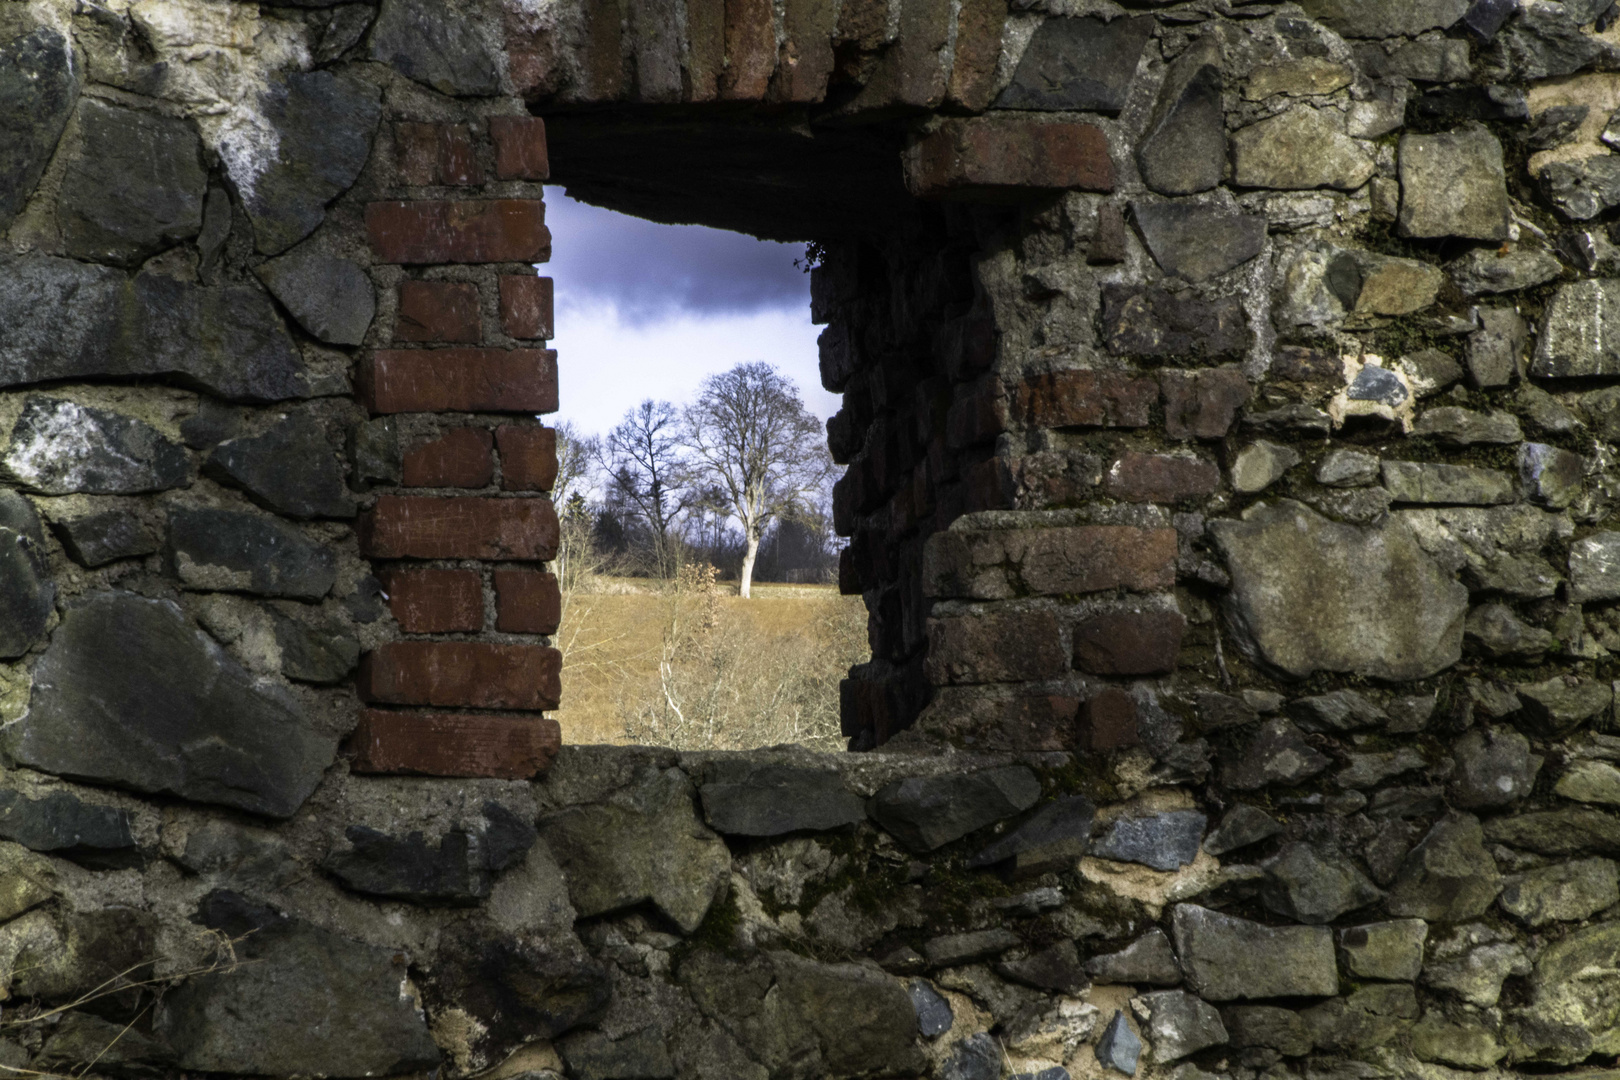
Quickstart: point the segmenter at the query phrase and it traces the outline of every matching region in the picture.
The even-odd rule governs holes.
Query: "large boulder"
[[[1331,931],[1324,927],[1285,926],[1272,927],[1189,904],[1177,905],[1172,921],[1176,948],[1189,985],[1204,999],[1212,1001],[1282,997],[1330,996],[1338,991],[1338,973]]]
[[[69,610],[36,668],[28,713],[4,731],[4,748],[15,762],[42,771],[232,807],[277,817],[288,817],[308,798],[336,753],[336,738],[314,731],[290,696],[252,675],[188,620],[174,603],[121,592],[107,592]]]
[[[0,468],[23,487],[48,495],[87,494],[137,494],[161,491],[189,484],[193,475],[190,457],[184,447],[168,439],[149,424],[110,410],[84,406],[72,401],[36,395],[28,398],[13,429]]]
[[[266,294],[248,286],[203,287],[158,274],[139,274],[132,279],[113,269],[53,256],[0,256],[0,347],[0,387],[73,379],[169,376],[232,400],[271,401],[307,396],[312,388],[301,358]]]
[[[1256,658],[1298,679],[1320,671],[1347,672],[1392,681],[1419,679],[1435,674],[1460,659],[1468,589],[1441,571],[1398,517],[1370,527],[1337,523],[1290,499],[1252,507],[1241,520],[1214,521],[1209,529],[1231,572],[1233,585],[1225,607],[1243,648]]]
[[[1488,908],[1502,889],[1502,879],[1492,855],[1483,847],[1483,834],[1478,820],[1469,815],[1453,814],[1436,823],[1422,841],[1405,857],[1385,904],[1391,915],[1447,922],[1476,918]]]
[[[0,46],[0,129],[7,133],[0,145],[0,233],[8,228],[14,216],[22,209],[45,170],[78,99],[79,88],[70,46],[59,31],[41,26]]]
[[[1536,962],[1532,980],[1533,999],[1525,1014],[1539,1025],[1574,1029],[1591,1037],[1590,1047],[1579,1046],[1584,1052],[1570,1058],[1569,1064],[1591,1054],[1610,1056],[1620,1053],[1620,923],[1604,922],[1578,931],[1544,948]]]

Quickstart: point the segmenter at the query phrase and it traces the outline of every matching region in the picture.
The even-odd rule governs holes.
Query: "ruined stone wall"
[[[1616,345],[1613,134],[1620,38],[1604,2],[1025,3],[1000,0],[620,0],[260,5],[224,0],[0,4],[0,732],[0,1067],[58,1074],[667,1078],[1144,1076],[1194,1080],[1611,1076],[1620,1048],[1620,737],[1613,734],[1620,535],[1612,530]],[[552,446],[534,417],[557,406],[541,180],[604,206],[821,244],[811,283],[826,384],[845,398],[830,426],[845,589],[867,598],[874,655],[843,686],[851,755],[558,746],[556,623]]]

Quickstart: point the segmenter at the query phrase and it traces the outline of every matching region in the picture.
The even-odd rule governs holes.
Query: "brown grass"
[[[734,585],[717,585],[701,574],[684,571],[679,581],[661,584],[640,579],[598,578],[564,596],[564,619],[556,641],[564,653],[562,708],[555,713],[567,743],[644,743],[696,748],[741,749],[793,741],[823,749],[842,749],[838,728],[838,684],[851,665],[867,660],[865,609],[859,598],[843,597],[831,586],[755,584],[751,600],[737,598]]]

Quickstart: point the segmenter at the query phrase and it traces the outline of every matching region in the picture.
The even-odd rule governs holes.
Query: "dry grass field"
[[[842,597],[833,586],[755,584],[753,599],[738,599],[734,585],[714,582],[700,571],[684,571],[676,581],[662,584],[644,579],[598,578],[564,596],[564,616],[556,642],[564,654],[562,708],[555,713],[567,743],[643,743],[690,749],[745,749],[793,742],[824,750],[842,749],[838,717],[838,686],[850,666],[868,660],[865,607],[858,597]]]

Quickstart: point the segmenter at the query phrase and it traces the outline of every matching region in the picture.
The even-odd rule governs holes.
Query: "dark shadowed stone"
[[[1338,976],[1331,932],[1327,928],[1295,926],[1272,927],[1215,912],[1195,905],[1181,904],[1174,909],[1173,926],[1176,948],[1190,987],[1208,1001],[1304,996],[1330,996],[1338,991]]]
[[[1259,808],[1246,803],[1239,803],[1226,813],[1217,828],[1206,837],[1203,848],[1212,855],[1219,856],[1261,841],[1284,831],[1284,826]]]
[[[1542,193],[1565,217],[1578,221],[1587,221],[1620,203],[1620,159],[1611,154],[1583,160],[1553,162],[1543,167],[1538,177]]]
[[[112,807],[87,804],[67,791],[54,791],[38,799],[30,799],[15,791],[0,791],[0,838],[18,843],[32,850],[54,854],[96,868],[128,867],[139,861],[129,812]]]
[[[283,840],[272,833],[213,818],[190,829],[186,834],[184,848],[173,858],[180,866],[194,874],[221,874],[236,884],[266,889],[283,887],[307,875],[307,869],[297,862]]]
[[[1190,46],[1170,64],[1149,125],[1137,149],[1141,176],[1150,189],[1164,195],[1187,195],[1211,189],[1220,183],[1226,163],[1226,127],[1222,100],[1221,51],[1217,36],[1209,33]]]
[[[1118,355],[1171,356],[1217,359],[1243,352],[1249,346],[1250,335],[1240,301],[1232,295],[1206,300],[1149,286],[1110,284],[1103,287],[1103,331],[1108,350]]]
[[[471,922],[440,946],[432,981],[438,1000],[454,1002],[484,1026],[490,1048],[515,1046],[537,1038],[551,1038],[600,1018],[613,997],[614,977],[587,954],[570,934],[562,939],[541,937],[512,939],[490,934],[487,924]]]
[[[240,434],[248,412],[240,407],[227,404],[210,397],[201,397],[199,401],[197,411],[180,425],[181,440],[190,448],[198,450],[210,450],[222,442]]]
[[[132,981],[150,978],[155,955],[156,919],[145,911],[112,901],[100,909],[57,912],[61,932],[25,941],[14,963],[11,992],[19,997],[68,1002],[94,996],[97,1006],[134,1013],[140,993],[132,989],[112,989],[115,985],[127,988]]]
[[[1311,1053],[1313,1042],[1304,1022],[1295,1011],[1272,1006],[1232,1006],[1222,1010],[1223,1022],[1229,1033],[1230,1045],[1239,1048],[1257,1047],[1273,1050],[1288,1056],[1299,1056]]]
[[[612,1040],[597,1031],[575,1032],[559,1042],[558,1048],[572,1076],[582,1080],[669,1080],[677,1075],[665,1043],[665,1036],[659,1025],[653,1025]]]
[[[1123,1010],[1116,1010],[1115,1014],[1096,1045],[1094,1053],[1097,1059],[1104,1067],[1129,1076],[1135,1075],[1143,1046],[1142,1041],[1131,1029]]]
[[[263,101],[264,115],[275,128],[277,139],[276,159],[255,180],[242,199],[253,227],[258,250],[266,254],[278,254],[310,234],[324,219],[325,206],[352,185],[367,161],[380,113],[379,90],[365,82],[324,71],[289,73],[283,82],[273,84]]]
[[[7,332],[0,340],[0,387],[88,377],[134,377],[167,375],[233,400],[270,401],[306,396],[309,389],[301,359],[270,301],[259,289],[239,286],[204,288],[161,275],[141,274],[132,279],[112,269],[46,256],[0,257],[0,324]]]
[[[1519,8],[1517,0],[1472,0],[1463,19],[1464,24],[1485,43],[1492,41],[1502,26]]]
[[[1532,684],[1517,684],[1515,690],[1524,705],[1523,717],[1534,732],[1550,738],[1566,735],[1582,723],[1608,710],[1613,698],[1611,683],[1565,675]]]
[[[277,817],[290,816],[309,795],[334,757],[336,739],[312,731],[289,695],[248,673],[187,619],[175,604],[112,591],[100,594],[68,611],[36,669],[28,713],[5,732],[5,748],[17,763],[47,772],[229,806]]]
[[[1171,871],[1192,862],[1197,856],[1207,822],[1206,815],[1196,811],[1167,811],[1135,816],[1122,817],[1109,824],[1091,846],[1090,853],[1094,857],[1141,864],[1163,871]]]
[[[649,901],[688,934],[697,929],[714,900],[725,892],[732,864],[725,843],[698,820],[691,784],[678,768],[658,772],[649,767],[633,785],[618,790],[603,803],[570,807],[544,817],[538,827],[567,878],[570,899],[580,915],[586,917],[616,911]]]
[[[96,567],[121,559],[143,556],[157,552],[161,545],[156,533],[132,510],[114,509],[72,518],[64,518],[52,522],[52,527],[70,556],[86,567]]]
[[[87,98],[80,102],[78,142],[69,158],[56,210],[66,252],[74,257],[121,266],[133,266],[166,247],[196,235],[200,228],[207,177],[201,162],[201,142],[191,122]]]
[[[321,424],[307,413],[291,413],[262,434],[226,440],[218,445],[209,456],[204,469],[212,476],[240,486],[267,508],[298,518],[332,517],[347,518],[355,516],[357,506],[345,483],[343,467]]]
[[[1193,995],[1176,989],[1144,993],[1139,999],[1148,1014],[1146,1027],[1154,1061],[1160,1063],[1173,1062],[1208,1047],[1226,1044],[1229,1036],[1214,1008]]]
[[[300,921],[259,914],[256,925],[231,921],[217,928],[234,937],[248,935],[236,947],[248,962],[231,972],[193,977],[165,996],[154,1029],[173,1047],[182,1068],[199,1072],[297,1074],[319,1077],[358,1077],[433,1070],[440,1056],[414,998],[401,990],[405,970],[396,950],[359,943]]]
[[[995,965],[995,971],[1003,977],[1018,983],[1038,989],[1075,996],[1081,994],[1089,984],[1080,962],[1077,948],[1072,940],[1063,940],[1048,948],[1021,959],[1001,961]]]
[[[1243,214],[1234,208],[1208,201],[1186,201],[1151,203],[1132,201],[1132,213],[1150,251],[1166,273],[1198,282],[1233,269],[1259,254],[1265,242],[1267,224],[1264,214]]]
[[[1545,855],[1564,855],[1590,853],[1620,855],[1620,817],[1592,809],[1572,807],[1558,810],[1526,812],[1491,817],[1485,823],[1486,840]]]
[[[1447,796],[1450,804],[1463,809],[1483,809],[1507,806],[1529,795],[1543,761],[1543,757],[1531,754],[1529,742],[1523,735],[1509,729],[1490,730],[1472,729],[1461,736],[1451,747],[1455,768],[1447,788]]]
[[[1316,750],[1289,720],[1278,717],[1261,724],[1246,742],[1228,751],[1222,758],[1222,778],[1224,783],[1238,790],[1254,790],[1276,783],[1292,786],[1320,773],[1332,764],[1332,759]]]
[[[1035,32],[1015,71],[1012,82],[996,101],[996,108],[1061,111],[1083,111],[1117,115],[1124,106],[1142,52],[1155,27],[1151,17],[1117,18],[1108,23],[1093,17],[1068,18],[1047,18]]]
[[[1455,284],[1467,296],[1520,291],[1559,277],[1564,269],[1558,258],[1544,248],[1516,244],[1512,250],[1504,253],[1497,247],[1486,246],[1475,249],[1446,266]]]
[[[13,429],[3,462],[4,471],[21,486],[49,495],[84,494],[136,494],[160,491],[187,485],[193,477],[190,456],[182,446],[163,437],[155,428],[141,421],[108,410],[87,407],[71,401],[31,395]]]
[[[973,856],[967,864],[971,869],[1004,864],[1012,877],[1019,878],[1071,869],[1086,852],[1095,815],[1095,806],[1083,796],[1072,796],[1057,800],[1042,807],[1025,822]]]
[[[1181,983],[1183,975],[1169,940],[1162,930],[1154,928],[1121,951],[1093,957],[1085,963],[1085,973],[1097,982],[1117,984],[1171,986]]]
[[[939,1080],[1000,1080],[1002,1051],[995,1038],[987,1033],[981,1032],[970,1036],[958,1043],[937,1073]]]
[[[930,939],[923,945],[923,953],[931,968],[957,967],[995,958],[1010,949],[1023,944],[1018,935],[1004,928],[995,928],[986,930],[944,935]]]
[[[759,953],[740,963],[705,950],[694,950],[676,965],[676,979],[687,989],[700,1011],[727,1031],[750,1057],[776,1076],[794,1080],[867,1074],[915,1075],[923,1071],[923,1060],[916,1046],[918,1017],[909,995],[900,981],[865,963],[817,963],[786,952]]]
[[[1261,899],[1269,910],[1295,921],[1314,924],[1328,923],[1349,912],[1375,902],[1383,894],[1351,861],[1340,857],[1326,855],[1314,846],[1303,842],[1286,844],[1274,857],[1263,864],[1267,878],[1261,889]]]
[[[912,777],[889,784],[875,795],[867,807],[872,818],[911,851],[921,853],[933,850],[981,828],[1029,808],[1040,796],[1040,783],[1032,771],[1023,766],[1010,766],[969,774],[948,774],[931,777]]]
[[[78,89],[70,46],[57,30],[40,27],[9,42],[0,51],[0,130],[7,133],[0,150],[0,233],[9,227],[13,217],[20,212],[43,173],[77,101]]]
[[[918,1032],[925,1038],[933,1038],[949,1030],[954,1022],[954,1014],[948,1001],[934,989],[932,985],[921,979],[913,979],[906,985],[917,1015]]]
[[[29,501],[12,491],[0,489],[0,657],[13,658],[25,654],[44,633],[54,607],[55,587],[49,576],[43,533],[38,515]]]
[[[1337,690],[1325,694],[1299,699],[1289,703],[1288,712],[1306,732],[1349,731],[1380,725],[1388,719],[1386,713],[1362,694],[1351,690]]]
[[[376,303],[372,284],[362,267],[352,261],[325,255],[295,253],[271,260],[256,268],[256,274],[306,331],[323,341],[344,345],[361,345],[375,313]]]
[[[1479,821],[1470,815],[1451,814],[1435,824],[1423,840],[1406,857],[1387,898],[1386,908],[1391,915],[1421,918],[1432,921],[1453,922],[1478,917],[1492,904],[1503,884],[1494,860],[1483,846],[1483,836]]]
[[[141,1076],[163,1071],[161,1067],[174,1065],[173,1052],[166,1044],[122,1023],[117,1023],[81,1012],[64,1013],[32,1064],[35,1069],[82,1075],[91,1071],[114,1076]]]
[[[535,831],[498,804],[489,804],[498,814],[487,823],[490,827],[481,835],[462,829],[449,829],[436,846],[429,844],[419,830],[398,839],[366,826],[350,826],[345,832],[350,848],[330,853],[322,866],[352,891],[427,904],[472,904],[489,895],[493,873],[521,857],[536,838]]]
[[[1370,527],[1336,523],[1295,501],[1283,500],[1247,510],[1243,519],[1212,522],[1209,529],[1230,570],[1233,583],[1226,610],[1247,652],[1298,679],[1320,671],[1349,672],[1391,681],[1425,678],[1458,661],[1469,593],[1422,550],[1403,519],[1391,519]]]
[[[315,600],[329,592],[336,578],[336,554],[331,548],[318,544],[293,527],[263,514],[209,508],[175,509],[169,515],[169,552],[180,580],[191,588]]]
[[[824,831],[849,827],[865,820],[865,801],[845,787],[837,771],[734,760],[713,762],[699,792],[708,825],[723,834],[766,837],[801,831]]]
[[[347,677],[358,665],[360,645],[353,633],[339,621],[324,621],[314,624],[300,621],[272,611],[276,641],[281,654],[281,672],[290,679],[324,685],[336,684]]]
[[[1381,38],[1402,35],[1414,36],[1430,29],[1447,29],[1463,17],[1469,6],[1469,0],[1306,0],[1301,5],[1308,15],[1324,23],[1337,32],[1349,37]]]
[[[478,17],[470,4],[440,0],[384,0],[370,39],[370,58],[391,66],[409,78],[450,96],[492,96],[500,93],[500,67],[480,29]]]
[[[1581,31],[1579,25],[1561,5],[1532,5],[1521,9],[1518,17],[1512,20],[1499,33],[1486,63],[1494,76],[1516,82],[1527,82],[1574,73],[1590,66],[1600,65],[1613,69],[1618,52],[1612,43]]]

